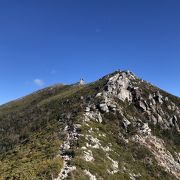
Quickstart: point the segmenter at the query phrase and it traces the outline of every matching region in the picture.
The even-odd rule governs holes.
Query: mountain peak
[[[67,178],[80,179],[134,179],[138,177],[144,179],[180,179],[180,154],[179,150],[180,126],[180,99],[140,79],[130,71],[122,71],[118,70],[96,81],[85,86],[63,85],[46,88],[0,108],[0,119],[1,123],[0,132],[0,151],[1,165],[0,169],[1,179],[12,178],[12,177],[26,179],[27,175],[31,180],[37,178],[62,180]]]

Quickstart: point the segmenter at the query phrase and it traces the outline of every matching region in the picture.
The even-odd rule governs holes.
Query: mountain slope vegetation
[[[65,85],[59,84],[41,90],[16,101],[0,106],[0,179],[75,179],[79,180],[88,179],[92,180],[101,179],[165,179],[180,179],[180,98],[174,96],[138,78],[132,73],[128,71],[117,71],[92,83],[84,85],[75,84],[73,85]]]

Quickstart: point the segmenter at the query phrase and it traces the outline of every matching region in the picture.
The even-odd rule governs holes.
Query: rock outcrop
[[[152,152],[159,165],[163,167],[166,171],[172,174],[178,179],[180,179],[180,166],[179,162],[175,160],[171,153],[167,150],[162,139],[156,138],[158,137],[151,135],[149,132],[147,136],[140,135],[136,135],[133,137],[133,141],[137,142],[142,145],[144,146]]]
[[[138,79],[133,73],[127,72],[118,72],[107,80],[107,84],[102,92],[98,92],[95,97],[96,101],[96,106],[93,99],[85,109],[84,118],[84,122],[95,121],[101,123],[103,122],[103,114],[116,113],[120,113],[122,117],[123,117],[121,121],[126,133],[127,133],[130,125],[135,128],[137,134],[128,139],[123,138],[127,144],[131,141],[138,143],[148,149],[154,156],[158,164],[171,174],[172,174],[178,179],[180,179],[180,170],[179,157],[175,151],[177,161],[173,156],[167,149],[163,140],[153,135],[149,123],[155,126],[158,124],[162,130],[165,130],[175,128],[179,133],[179,120],[177,116],[179,117],[179,107],[175,106],[174,103],[169,100],[169,98],[165,97],[158,91],[153,92],[149,92],[146,96],[143,91],[138,86],[137,88]],[[146,119],[141,120],[134,116],[129,119],[127,115],[126,117],[122,109],[117,100],[118,99],[123,102],[126,102],[130,105],[134,105],[140,113],[146,114]],[[109,173],[118,173],[118,163],[110,158],[107,153],[106,153],[109,160],[113,161],[112,167],[113,170],[109,171]],[[93,146],[87,144],[86,150],[89,147],[100,148],[100,142],[96,138],[91,140],[95,142]],[[88,161],[94,160],[91,153],[87,151],[85,154],[85,159]],[[173,113],[168,113],[162,108],[162,104],[172,104],[167,107],[170,111],[173,111]],[[130,173],[131,176],[134,173]]]

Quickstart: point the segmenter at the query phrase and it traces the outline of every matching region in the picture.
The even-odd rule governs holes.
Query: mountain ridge
[[[1,129],[0,133],[1,169],[2,179],[11,178],[17,178],[21,179],[26,178],[29,172],[32,178],[49,179],[142,179],[170,179],[174,178],[179,179],[180,165],[179,141],[180,113],[180,99],[140,79],[129,71],[116,71],[92,83],[85,85],[64,85],[46,88],[30,95],[7,106],[0,106],[0,115]]]
[[[12,103],[20,100],[27,97],[27,96],[34,95],[32,94],[37,93],[45,90],[51,88],[58,86],[62,86],[63,85],[65,86],[68,85],[66,86],[71,85],[77,85],[80,83],[78,82],[70,84],[63,83],[59,82],[60,83],[56,83],[43,88],[35,91],[23,96],[10,101],[6,102],[2,104],[0,104],[0,107],[5,106]],[[164,90],[161,88],[160,88],[156,85],[155,85],[148,81],[144,80],[146,82],[149,84],[150,84],[155,87],[158,88],[168,94],[178,98],[180,99],[180,97],[178,96],[179,95],[173,94],[170,92],[166,90]],[[106,75],[101,78],[104,78],[110,76],[115,73],[118,72],[130,72],[135,75],[132,71],[128,70],[117,70],[113,72]],[[91,83],[87,83],[85,84],[90,84],[94,82],[89,82]],[[142,80],[144,79],[140,78],[138,78]]]

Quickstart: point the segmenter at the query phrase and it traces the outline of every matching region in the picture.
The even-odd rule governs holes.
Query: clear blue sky
[[[94,81],[104,75],[118,69],[129,69],[142,78],[149,81],[165,90],[174,94],[180,96],[180,0],[75,0],[0,0],[0,104],[25,95],[38,89],[59,82],[68,83],[77,82],[81,76],[88,82]]]

